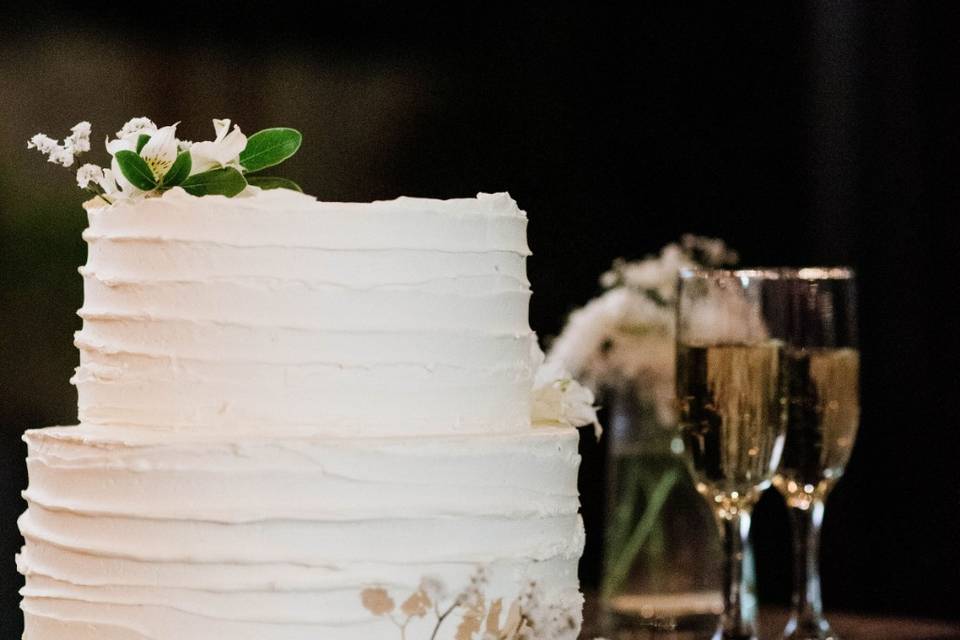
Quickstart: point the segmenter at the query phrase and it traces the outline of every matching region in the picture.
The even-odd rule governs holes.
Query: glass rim
[[[844,266],[771,267],[739,268],[717,268],[696,266],[694,267],[682,267],[679,271],[679,279],[684,280],[719,278],[741,279],[786,280],[809,280],[813,281],[834,280],[855,280],[855,272],[852,267]]]

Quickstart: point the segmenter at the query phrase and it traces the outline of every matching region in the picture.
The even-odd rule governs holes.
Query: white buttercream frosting
[[[75,337],[82,359],[74,382],[78,389],[80,418],[83,423],[233,431],[273,429],[344,435],[511,431],[528,428],[534,364],[528,355],[533,336],[526,317],[530,291],[525,272],[526,216],[507,194],[481,194],[477,198],[446,200],[407,198],[371,203],[326,203],[290,190],[259,191],[249,197],[193,197],[176,188],[160,197],[89,210],[89,261],[81,270],[84,280],[83,329]]]
[[[17,565],[26,578],[23,605],[27,640],[312,640],[398,638],[395,625],[361,606],[361,591],[375,585],[405,598],[428,576],[462,588],[479,565],[487,568],[487,598],[513,601],[533,579],[550,599],[580,608],[577,567],[584,540],[577,490],[578,433],[568,426],[531,426],[532,392],[538,349],[527,319],[526,216],[506,193],[451,200],[407,198],[371,203],[322,203],[296,192],[252,190],[236,198],[194,197],[174,188],[160,197],[89,209],[89,259],[81,271],[84,280],[83,329],[76,334],[80,425],[27,432],[29,488],[23,493],[29,507],[18,523],[26,541]],[[434,622],[426,617],[409,623],[406,638],[430,638]],[[450,624],[435,637],[452,640],[458,624]]]
[[[477,566],[488,566],[490,596],[513,600],[531,578],[559,599],[577,597],[577,563],[584,542],[576,484],[578,434],[575,430],[542,428],[519,433],[388,438],[245,437],[162,433],[154,430],[85,426],[28,431],[30,485],[24,496],[30,507],[18,523],[27,542],[17,562],[28,581],[23,591],[29,638],[64,638],[81,627],[97,629],[101,639],[133,638],[207,640],[220,634],[238,638],[281,639],[391,637],[390,628],[361,607],[359,593],[369,585],[385,585],[398,592],[414,591],[424,576],[438,576],[451,585],[464,585]]]

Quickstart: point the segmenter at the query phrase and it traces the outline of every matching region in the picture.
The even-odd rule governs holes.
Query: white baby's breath
[[[91,183],[98,184],[104,179],[104,173],[102,168],[96,165],[88,163],[80,167],[77,172],[77,182],[79,187],[83,189],[87,189]]]
[[[136,139],[141,133],[151,135],[157,131],[157,127],[150,118],[142,117],[135,117],[124,124],[120,131],[116,132],[116,138],[122,140],[130,138]]]
[[[91,125],[88,121],[83,121],[71,128],[71,133],[64,141],[64,147],[67,152],[74,156],[86,152],[90,150],[90,143]]]
[[[66,167],[72,166],[74,162],[74,154],[69,151],[56,140],[42,133],[38,133],[31,138],[27,144],[27,149],[36,149],[48,157],[48,161]]]

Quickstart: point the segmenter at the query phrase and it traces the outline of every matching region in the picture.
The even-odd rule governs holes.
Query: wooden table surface
[[[828,612],[827,617],[835,631],[845,640],[960,640],[960,622],[950,622],[834,612]],[[608,640],[709,640],[711,633],[658,631],[651,629],[640,629],[607,634]],[[760,640],[778,640],[789,615],[784,609],[761,609],[760,620]],[[595,607],[588,605],[585,612],[586,617],[583,638],[589,640],[600,635],[597,625]]]

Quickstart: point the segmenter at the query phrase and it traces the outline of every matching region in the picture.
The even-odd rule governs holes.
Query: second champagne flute
[[[859,352],[857,348],[856,287],[853,270],[845,268],[805,268],[796,270],[782,270],[778,287],[781,300],[779,325],[785,327],[784,375],[788,393],[788,425],[784,452],[774,484],[787,501],[793,527],[794,557],[794,583],[792,614],[782,637],[786,640],[840,640],[823,616],[818,565],[819,538],[826,498],[842,474],[851,453],[859,424]]]

